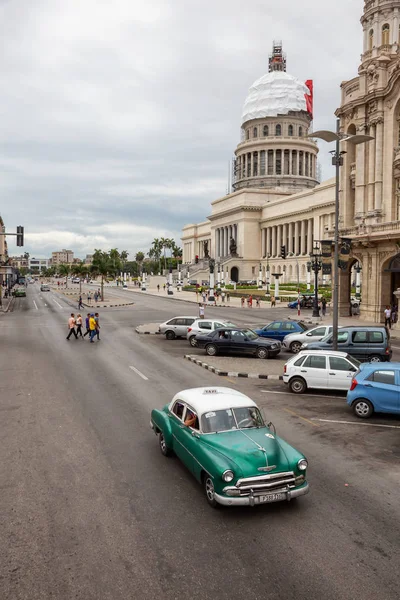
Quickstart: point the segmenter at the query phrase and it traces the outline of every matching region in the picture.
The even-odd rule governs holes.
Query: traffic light
[[[281,247],[281,257],[282,259],[286,259],[286,247],[287,246],[283,245]]]
[[[17,246],[22,247],[20,246],[24,246],[24,227],[22,226],[17,226]]]
[[[195,262],[197,265],[199,261],[199,257],[197,254],[195,257]]]

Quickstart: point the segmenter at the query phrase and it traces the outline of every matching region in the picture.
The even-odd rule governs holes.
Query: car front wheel
[[[197,345],[197,341],[195,336],[191,336],[189,340],[190,344],[192,347],[196,347]]]
[[[301,343],[297,341],[291,343],[290,348],[291,352],[296,354],[300,352],[301,347]]]
[[[374,410],[371,402],[365,399],[357,399],[352,406],[354,412],[357,417],[362,418],[368,418],[372,415]]]
[[[174,332],[172,331],[167,331],[165,335],[166,335],[166,339],[168,340],[172,340],[176,337]]]
[[[206,354],[209,356],[215,356],[217,353],[217,348],[214,344],[210,344],[206,346]]]
[[[210,475],[206,474],[203,477],[203,486],[206,498],[208,503],[212,508],[216,508],[219,506],[215,498],[215,489],[214,485],[213,480]]]
[[[163,432],[160,432],[159,435],[159,444],[162,455],[167,457],[171,455],[172,453],[171,449],[167,446]]]
[[[297,394],[301,394],[305,392],[307,388],[307,384],[306,383],[302,378],[298,377],[294,377],[294,378],[290,380],[289,385],[290,391]]]
[[[264,359],[268,358],[268,350],[267,350],[264,348],[257,348],[256,352],[256,356],[260,359]]]

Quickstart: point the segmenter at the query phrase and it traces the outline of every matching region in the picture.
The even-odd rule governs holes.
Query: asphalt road
[[[216,598],[362,600],[398,599],[400,552],[398,487],[400,482],[399,418],[374,421],[369,428],[354,422],[342,408],[341,396],[310,395],[299,398],[288,395],[280,385],[246,380],[226,380],[183,360],[176,348],[172,353],[157,337],[135,335],[134,327],[145,322],[162,321],[177,314],[191,314],[186,304],[163,298],[134,295],[135,306],[101,311],[101,341],[91,345],[86,341],[66,340],[66,322],[73,303],[54,293],[40,293],[37,283],[28,287],[28,298],[16,299],[13,312],[0,317],[0,453],[0,515],[0,596],[1,600],[40,599],[124,600],[128,598],[199,599]],[[254,508],[210,510],[197,483],[177,460],[163,458],[149,426],[150,409],[163,406],[181,388],[221,383],[244,391],[261,403],[280,435],[304,452],[309,460],[310,495],[291,503],[280,503]],[[316,421],[322,415],[339,417],[351,424]],[[229,318],[239,322],[240,309],[229,309]],[[210,309],[209,315],[221,316],[221,309]]]

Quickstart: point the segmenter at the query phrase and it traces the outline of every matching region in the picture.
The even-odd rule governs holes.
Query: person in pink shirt
[[[68,341],[70,337],[73,333],[76,339],[78,339],[77,332],[76,334],[75,328],[76,322],[74,313],[71,313],[71,315],[69,319],[68,320],[69,333],[66,338]]]

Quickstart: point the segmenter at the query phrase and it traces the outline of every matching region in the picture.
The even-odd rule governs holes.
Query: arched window
[[[293,125],[289,125],[288,130],[288,134],[289,136],[293,136],[294,134],[294,130]]]
[[[386,24],[383,25],[382,30],[382,45],[389,45],[390,43],[390,25],[386,23]]]
[[[253,130],[253,138],[257,138],[258,136],[258,132],[257,127],[254,127]]]
[[[302,137],[303,135],[303,128],[301,127],[299,127],[299,134],[298,132],[299,137]]]
[[[369,32],[368,50],[371,52],[374,46],[374,31],[372,28]]]
[[[275,135],[277,136],[281,136],[282,134],[282,128],[280,124],[276,125]]]
[[[250,136],[250,131],[248,130],[246,130],[246,140],[249,140]]]
[[[269,135],[269,129],[267,125],[264,125],[263,130],[263,136],[266,137]]]

